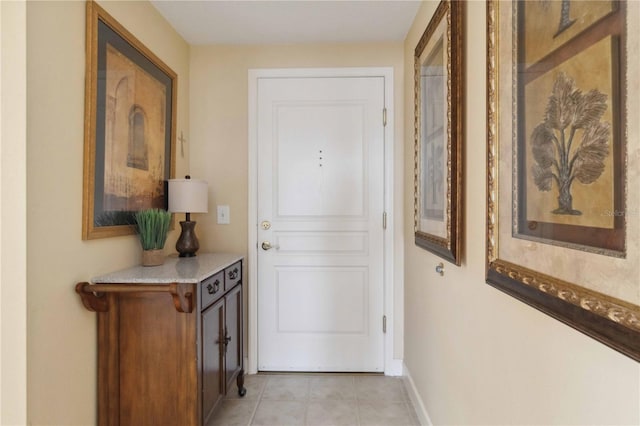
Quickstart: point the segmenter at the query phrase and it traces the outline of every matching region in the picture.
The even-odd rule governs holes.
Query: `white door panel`
[[[258,228],[258,245],[267,240],[273,248],[258,251],[258,368],[267,371],[384,371],[382,322],[383,302],[383,238],[382,219],[384,196],[384,143],[382,117],[384,105],[384,79],[380,77],[357,78],[263,78],[258,80],[257,112],[258,168],[258,222],[269,222],[270,226]]]
[[[367,272],[365,268],[345,268],[333,267],[298,268],[290,267],[276,270],[276,297],[275,315],[277,319],[277,330],[281,333],[349,333],[362,335],[366,330],[366,309],[368,305],[366,287]],[[326,315],[329,311],[333,315]],[[333,278],[327,281],[328,276]]]
[[[277,108],[277,127],[275,137],[279,148],[276,153],[277,181],[277,217],[310,216],[362,217],[366,209],[362,198],[365,181],[363,166],[365,155],[363,131],[352,123],[363,123],[363,105],[344,105],[332,103],[317,102],[300,106],[288,105]]]
[[[324,231],[326,232],[295,232],[281,231],[274,234],[274,239],[280,253],[281,254],[318,255],[338,255],[342,256],[367,255],[368,251],[368,236],[366,231],[360,232],[352,232],[348,231],[338,232]]]

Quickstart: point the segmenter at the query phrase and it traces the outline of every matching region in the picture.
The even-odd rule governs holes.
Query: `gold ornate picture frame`
[[[640,220],[640,195],[636,189],[640,184],[640,132],[636,117],[640,111],[638,99],[626,93],[639,93],[638,79],[629,78],[640,73],[638,61],[627,61],[627,52],[636,52],[640,39],[639,23],[628,16],[638,16],[640,5],[635,2],[602,1],[578,2],[567,0],[552,2],[507,1],[487,0],[487,98],[488,102],[487,207],[487,283],[640,362]]]
[[[414,54],[415,146],[414,169],[414,218],[415,244],[457,265],[461,264],[462,234],[462,178],[463,108],[463,15],[465,5],[463,1],[442,0],[417,45]]]
[[[174,176],[177,75],[165,64],[95,2],[86,2],[86,56],[83,214],[82,236],[84,240],[131,234],[135,233],[133,216],[136,211],[148,208],[166,208],[166,181]]]

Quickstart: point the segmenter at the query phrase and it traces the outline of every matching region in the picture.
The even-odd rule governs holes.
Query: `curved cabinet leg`
[[[246,395],[246,389],[244,386],[244,369],[241,369],[237,377],[238,396],[243,397]]]

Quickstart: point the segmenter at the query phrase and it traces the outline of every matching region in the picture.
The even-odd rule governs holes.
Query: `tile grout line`
[[[253,410],[252,414],[249,419],[249,422],[247,426],[251,426],[255,418],[256,413],[260,404],[262,400],[262,397],[266,388],[269,379],[266,379],[265,382],[262,387],[257,398],[256,404]]]
[[[356,421],[358,426],[360,426],[362,422],[361,423],[360,409],[360,405],[358,396],[358,392],[356,380],[356,376],[352,377],[353,387],[354,396],[355,400],[356,412]]]
[[[305,409],[303,419],[303,425],[307,425],[308,421],[308,415],[309,405],[311,398],[311,378],[310,376],[306,376],[307,386],[307,391],[305,403]]]

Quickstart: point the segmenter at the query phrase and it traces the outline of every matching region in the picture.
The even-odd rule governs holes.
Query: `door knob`
[[[263,241],[261,245],[262,249],[266,251],[266,250],[270,250],[270,249],[274,248],[278,249],[280,247],[277,245],[273,245],[268,241]]]

